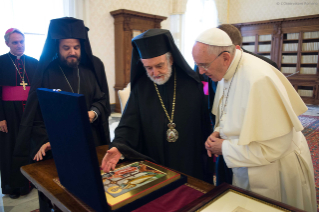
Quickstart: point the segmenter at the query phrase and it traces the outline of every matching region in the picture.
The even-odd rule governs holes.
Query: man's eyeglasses
[[[195,63],[195,65],[197,65],[199,69],[201,67],[202,68],[206,71],[207,71],[212,63],[221,55],[226,52],[231,53],[228,51],[222,51],[213,61],[208,64],[204,65],[199,65]]]

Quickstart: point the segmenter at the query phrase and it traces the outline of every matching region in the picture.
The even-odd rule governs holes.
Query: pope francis
[[[207,140],[205,144],[208,155],[223,155],[226,165],[233,170],[233,185],[249,190],[307,211],[316,211],[316,198],[313,166],[308,145],[304,136],[301,131],[303,127],[297,117],[308,110],[306,106],[290,83],[281,72],[259,58],[236,49],[228,35],[220,29],[214,28],[202,33],[196,40],[192,54],[201,74],[205,74],[214,81],[219,81],[215,96],[212,113],[217,117],[214,131]]]

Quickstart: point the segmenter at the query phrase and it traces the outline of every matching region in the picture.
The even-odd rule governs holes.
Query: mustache
[[[160,75],[156,76],[157,77],[165,76],[165,74],[158,74]]]
[[[78,57],[74,55],[66,57],[69,58],[74,58],[78,59]]]

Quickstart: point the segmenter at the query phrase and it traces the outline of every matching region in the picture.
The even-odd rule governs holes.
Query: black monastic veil
[[[141,159],[147,159],[197,178],[206,180],[211,182],[212,178],[204,176],[207,169],[206,165],[208,159],[204,146],[206,140],[210,133],[210,126],[207,106],[204,99],[203,86],[198,76],[189,66],[177,48],[169,31],[160,29],[151,29],[136,37],[132,40],[133,50],[131,65],[131,85],[132,91],[119,125],[115,131],[115,138],[109,147],[117,147],[122,154],[128,159],[138,160]],[[153,82],[147,77],[145,68],[139,59],[146,59],[156,57],[164,54],[170,52],[173,58],[173,73],[168,82],[162,85],[158,85],[158,88],[168,113],[171,114],[174,88],[174,71],[177,75],[176,102],[174,120],[179,136],[176,142],[168,142],[166,138],[167,125],[169,121],[162,107]]]
[[[23,116],[17,141],[17,145],[14,152],[14,172],[20,172],[20,167],[29,163],[42,145],[49,141],[43,121],[41,119],[41,113],[39,113],[39,107],[36,93],[36,89],[41,87],[59,89],[71,92],[71,90],[63,76],[61,72],[57,67],[57,61],[58,39],[79,39],[81,43],[81,60],[79,65],[81,82],[80,87],[80,94],[85,94],[87,105],[89,110],[91,106],[97,107],[100,111],[100,115],[98,119],[98,127],[93,125],[97,123],[92,123],[93,133],[98,130],[99,141],[96,145],[108,144],[110,139],[109,134],[108,118],[110,114],[109,93],[103,64],[100,59],[92,55],[91,47],[88,37],[88,28],[85,27],[83,21],[73,18],[62,18],[51,20],[50,24],[48,34],[34,79],[30,91],[29,96]],[[77,80],[73,76],[73,71],[64,67],[66,75],[68,75],[71,85],[77,87]],[[18,184],[21,182],[17,181],[12,184]],[[94,93],[88,94],[89,90]]]

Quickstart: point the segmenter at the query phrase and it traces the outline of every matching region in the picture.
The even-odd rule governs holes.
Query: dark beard
[[[78,67],[78,66],[80,62],[80,56],[79,58],[75,56],[70,56],[75,58],[78,59],[74,62],[68,62],[66,58],[62,58],[60,54],[59,56],[59,62],[63,65],[71,68],[75,68]]]

